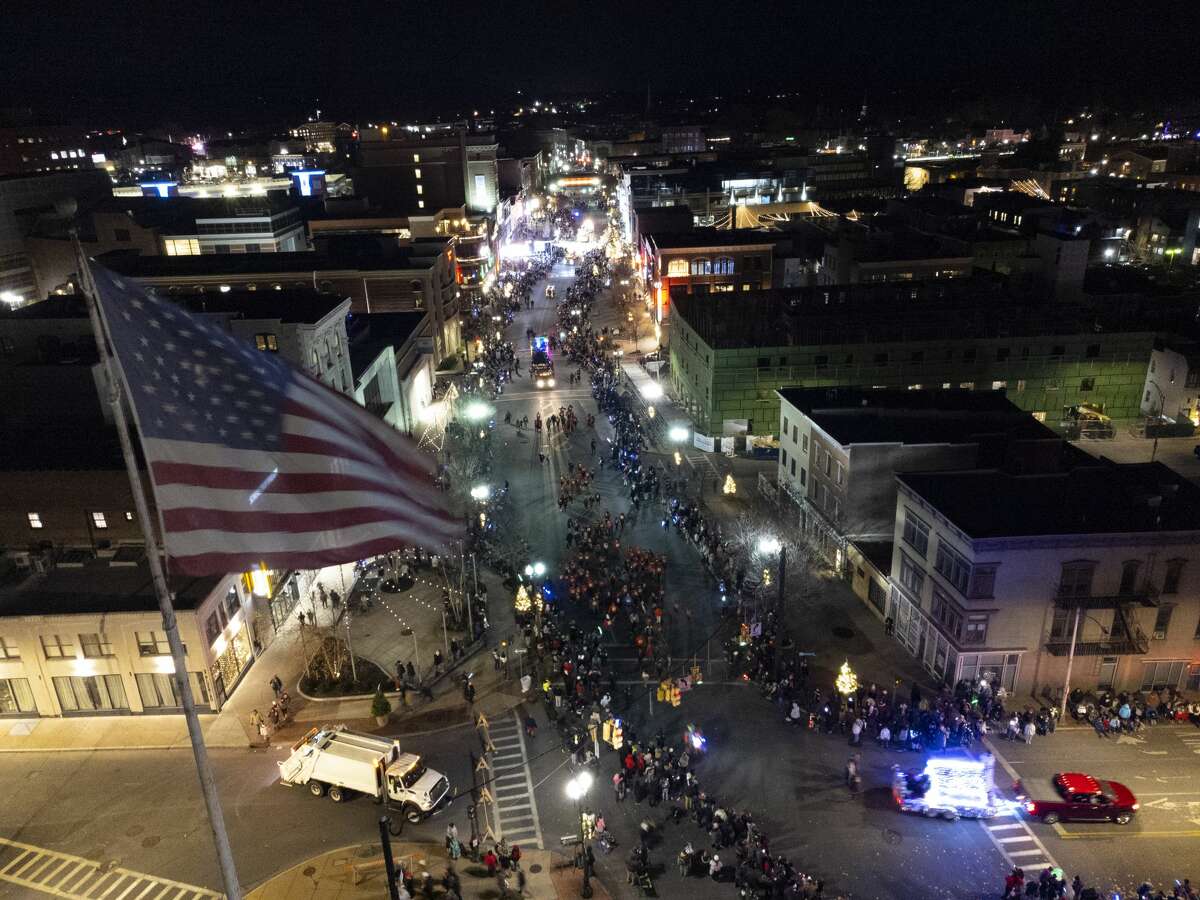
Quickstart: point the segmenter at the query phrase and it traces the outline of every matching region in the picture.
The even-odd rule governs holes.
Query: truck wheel
[[[407,804],[403,813],[406,819],[409,823],[416,824],[422,820],[422,814],[419,808],[412,804]]]
[[[1044,824],[1051,825],[1056,824],[1060,818],[1058,814],[1051,812],[1043,815],[1041,820]]]
[[[1132,814],[1128,812],[1122,812],[1115,817],[1114,821],[1120,825],[1127,825],[1132,819]]]
[[[325,792],[325,786],[320,781],[313,780],[308,783],[309,791],[312,796],[318,798],[322,797]]]
[[[329,789],[328,793],[331,800],[336,803],[342,803],[349,799],[351,791],[336,785],[332,785]]]

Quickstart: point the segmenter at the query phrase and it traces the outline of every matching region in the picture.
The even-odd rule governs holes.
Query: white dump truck
[[[278,763],[282,782],[290,786],[306,786],[315,798],[326,794],[335,802],[344,802],[356,794],[363,794],[389,806],[398,808],[408,821],[416,822],[438,811],[453,799],[448,779],[439,772],[426,767],[419,756],[401,751],[399,741],[347,730],[344,725],[326,726],[312,729],[292,747],[288,758]]]

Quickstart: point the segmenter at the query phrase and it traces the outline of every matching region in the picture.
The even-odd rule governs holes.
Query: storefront
[[[204,632],[212,662],[210,672],[218,707],[223,704],[240,679],[248,669],[255,656],[252,636],[240,595],[235,586],[230,586],[227,595],[208,615],[204,623]],[[262,579],[248,579],[244,577],[244,581],[253,580],[261,583]]]

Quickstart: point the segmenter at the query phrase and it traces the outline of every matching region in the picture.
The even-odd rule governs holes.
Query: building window
[[[1153,633],[1153,638],[1157,640],[1162,640],[1166,639],[1174,607],[1174,604],[1163,604],[1158,608],[1155,621]]]
[[[182,701],[173,674],[151,673],[136,673],[135,678],[143,707],[148,710],[172,709],[181,707]],[[191,671],[189,675],[194,701],[199,706],[212,706],[206,681],[201,673]]]
[[[972,381],[959,382],[959,388],[967,390],[973,390],[975,385],[976,384]]]
[[[675,258],[668,261],[668,276],[673,277],[678,277],[687,276],[689,272],[687,260],[680,258]]]
[[[796,475],[796,461],[794,456],[790,464],[790,474],[794,479]]]
[[[135,632],[139,655],[144,657],[170,655],[169,643],[165,634],[154,631],[148,632]]]
[[[962,633],[962,642],[966,644],[981,645],[986,643],[989,616],[985,614],[972,614],[967,616],[965,626]]]
[[[1169,687],[1178,687],[1186,666],[1185,661],[1157,661],[1144,663],[1140,691],[1162,691]]]
[[[421,184],[417,184],[416,187],[416,193],[419,195],[423,195],[423,185]]]
[[[255,335],[255,344],[257,349],[261,351],[278,352],[277,334],[271,333],[259,333]]]
[[[1002,347],[996,349],[996,362],[1003,362],[1008,360],[1010,355],[1010,349],[1006,347]]]
[[[421,159],[419,153],[413,153],[413,163],[420,163]]]
[[[904,512],[903,539],[922,559],[926,559],[928,554],[929,534],[929,525],[909,509],[905,508]]]
[[[800,470],[800,483],[802,487],[806,485],[807,480],[806,475],[806,469],[802,468]]]
[[[932,591],[932,605],[931,609],[933,618],[942,626],[945,633],[958,640],[961,632],[962,622],[962,613],[944,593],[935,585]]]
[[[134,521],[134,513],[131,511],[126,511],[124,514],[125,520],[130,522]]]
[[[131,241],[131,234],[129,229],[114,228],[114,241],[122,243],[127,243]]]
[[[1023,378],[1016,381],[1016,391],[1019,393],[1024,392],[1026,387],[1026,382]]]
[[[900,559],[900,583],[916,597],[920,597],[923,587],[925,572],[905,554],[901,552]]]
[[[1081,393],[1093,391],[1095,378],[1093,377],[1086,377],[1081,380],[1079,389]]]
[[[808,434],[801,435],[801,447],[803,452],[807,453],[808,449]]]
[[[1167,560],[1163,585],[1161,593],[1166,594],[1173,594],[1178,593],[1182,573],[1186,560],[1180,559]]]
[[[960,555],[941,541],[939,541],[935,562],[935,570],[954,586],[961,594],[966,595],[969,586],[970,564]]]
[[[734,260],[730,257],[718,257],[713,261],[712,274],[734,274]]]
[[[47,659],[54,659],[75,658],[76,654],[72,642],[68,638],[55,634],[53,635],[41,635],[41,642],[44,654]]]
[[[19,650],[15,642],[10,639],[0,636],[0,659],[16,660],[20,658]]]
[[[418,200],[418,208],[420,209],[424,209],[425,207],[425,201],[423,200]]]
[[[789,420],[786,414],[783,418],[782,434],[786,438],[787,434],[789,430]]]
[[[79,634],[80,645],[84,658],[96,658],[114,656],[113,651],[107,635],[100,633]]]
[[[1096,563],[1088,561],[1066,562],[1062,566],[1058,591],[1058,596],[1065,598],[1082,598],[1091,596],[1091,589]]]
[[[1051,358],[1057,357],[1061,357],[1065,355],[1065,345],[1055,345],[1051,347],[1050,354]]]
[[[814,364],[816,368],[823,368],[827,367],[829,363],[829,359],[828,355],[817,355],[814,359]]]
[[[963,353],[963,360],[966,362],[972,362],[976,360],[977,352],[977,348],[966,348]]]
[[[42,529],[44,526],[40,513],[36,512],[27,512],[27,518],[29,525],[32,529]]]
[[[164,241],[164,247],[166,255],[171,256],[177,256],[200,255],[199,241],[195,239],[168,239]]]
[[[1086,358],[1098,358],[1101,354],[1101,345],[1097,344],[1090,345],[1087,345],[1085,353]]]
[[[100,512],[94,511],[90,514],[94,528],[100,530],[108,528],[105,512]]]
[[[416,179],[421,179],[422,173],[420,168],[414,168],[414,175]]]
[[[1131,560],[1122,563],[1122,573],[1119,587],[1118,594],[1123,596],[1133,594],[1137,586],[1137,577],[1141,567],[1141,561],[1137,560]]]
[[[8,679],[0,679],[0,714],[16,714],[36,712],[36,706],[27,678],[10,678]]]
[[[770,368],[770,358],[765,356],[763,357],[757,357],[757,368]]]
[[[690,275],[708,275],[712,274],[712,270],[711,261],[707,258],[695,258],[691,260]]]
[[[836,475],[835,480],[837,485],[842,485],[844,480],[844,468],[840,462],[836,466]]]
[[[100,675],[80,677],[54,677],[53,682],[59,703],[64,713],[75,712],[96,712],[110,710],[127,710],[129,706],[121,675]]]
[[[786,468],[788,461],[787,456],[787,452],[786,448],[781,448],[781,462],[784,468]]]
[[[971,574],[968,596],[974,599],[985,599],[994,597],[995,580],[997,565],[978,565],[973,567]]]

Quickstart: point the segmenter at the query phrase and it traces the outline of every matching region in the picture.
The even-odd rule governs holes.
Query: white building
[[[1124,465],[1105,463],[1060,474],[1015,476],[994,471],[900,474],[888,608],[896,640],[921,660],[927,670],[949,684],[986,677],[1021,695],[1061,697],[1073,648],[1071,687],[1132,691],[1168,688],[1200,689],[1200,489],[1159,463]]]
[[[173,678],[174,667],[142,547],[122,547],[97,559],[83,552],[62,554],[47,572],[32,572],[0,592],[0,718],[176,713],[183,711]],[[217,712],[254,658],[253,609],[248,577],[231,576],[176,580],[172,586],[196,707]]]

